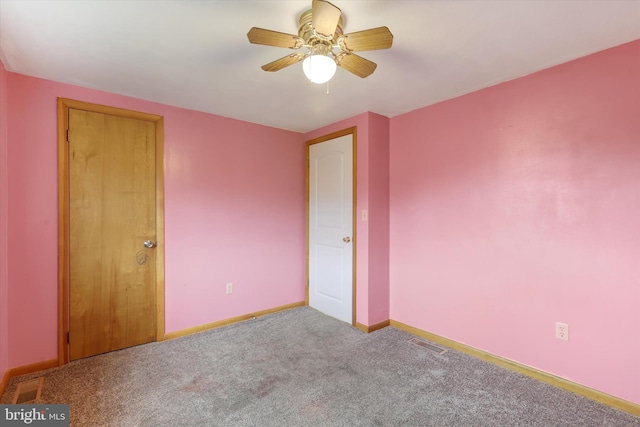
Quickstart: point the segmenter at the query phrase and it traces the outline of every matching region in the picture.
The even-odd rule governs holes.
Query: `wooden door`
[[[156,340],[156,249],[143,246],[146,240],[156,245],[156,139],[154,122],[70,108],[68,114],[69,252],[69,356],[72,360],[149,342]]]
[[[308,249],[309,287],[309,305],[326,314],[349,323],[353,323],[353,257],[354,253],[353,222],[353,135],[349,134],[325,141],[309,145],[309,207],[309,245]]]

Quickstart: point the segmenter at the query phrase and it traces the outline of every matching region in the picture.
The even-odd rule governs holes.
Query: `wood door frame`
[[[352,200],[352,252],[353,256],[352,263],[352,326],[356,326],[356,289],[357,229],[357,172],[357,127],[354,126],[306,141],[306,211],[306,246],[305,250],[306,254],[305,273],[306,280],[305,301],[305,305],[309,307],[309,245],[310,241],[309,222],[310,210],[309,212],[310,192],[309,186],[310,182],[309,172],[310,170],[310,157],[309,153],[311,145],[317,144],[348,135],[352,135]]]
[[[58,261],[58,364],[62,365],[69,362],[69,346],[67,340],[70,325],[69,288],[69,257],[70,251],[69,238],[69,146],[67,140],[69,123],[69,109],[75,109],[133,119],[151,122],[155,124],[155,162],[156,182],[155,186],[156,208],[156,237],[157,241],[155,278],[156,282],[156,341],[164,340],[165,306],[164,243],[164,128],[162,116],[63,98],[58,98],[57,102],[58,118]]]

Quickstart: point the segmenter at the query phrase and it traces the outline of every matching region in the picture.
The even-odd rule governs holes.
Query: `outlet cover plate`
[[[567,341],[569,340],[569,325],[565,323],[560,322],[556,322],[556,326],[555,333],[556,338]]]

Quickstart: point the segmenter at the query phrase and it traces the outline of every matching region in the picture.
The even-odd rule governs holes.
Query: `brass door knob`
[[[342,242],[348,243],[352,240],[349,238],[351,237],[347,236],[342,239],[344,241]]]

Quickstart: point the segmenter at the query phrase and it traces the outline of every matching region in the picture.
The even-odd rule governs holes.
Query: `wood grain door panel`
[[[154,341],[156,337],[155,249],[145,248],[142,243],[147,240],[156,241],[156,190],[155,127],[152,122],[74,109],[69,109],[69,348],[71,360]]]

